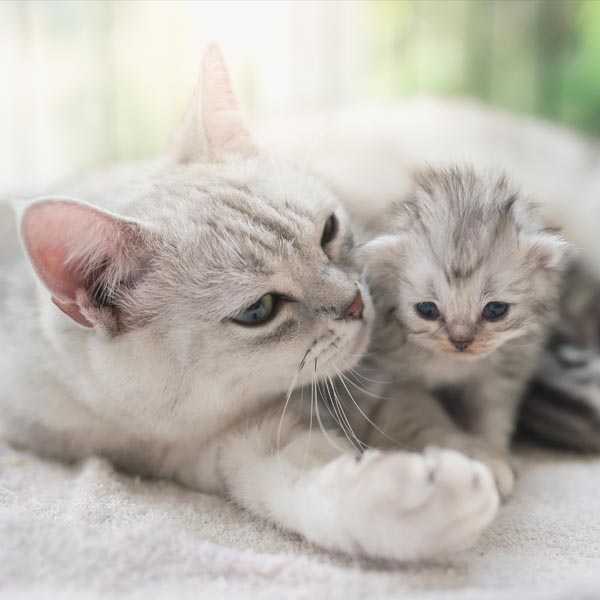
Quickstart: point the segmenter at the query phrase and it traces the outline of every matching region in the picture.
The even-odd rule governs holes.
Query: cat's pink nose
[[[344,314],[344,319],[358,319],[362,318],[364,306],[361,294],[358,290],[355,298],[347,308]]]
[[[473,339],[456,339],[450,338],[450,342],[455,346],[455,348],[461,352],[464,352],[473,341]]]

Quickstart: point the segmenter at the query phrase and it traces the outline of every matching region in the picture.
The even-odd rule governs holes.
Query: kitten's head
[[[173,378],[173,366],[183,388],[198,386],[237,389],[249,395],[285,391],[303,360],[320,373],[355,362],[367,343],[373,307],[350,259],[352,236],[349,220],[337,199],[318,179],[296,169],[278,164],[256,148],[243,123],[220,52],[212,46],[205,57],[202,81],[178,135],[172,156],[140,183],[129,188],[116,199],[106,198],[103,204],[115,209],[109,212],[82,202],[64,199],[44,199],[29,206],[21,217],[23,243],[33,266],[56,306],[72,320],[55,311],[54,325],[73,335],[88,335],[105,370],[135,370],[148,378],[155,390],[159,377]]]
[[[558,234],[544,229],[538,224],[532,205],[509,185],[505,176],[491,173],[477,173],[470,168],[441,170],[427,170],[416,177],[415,187],[407,197],[393,206],[393,217],[390,232],[369,244],[368,251],[370,268],[377,287],[382,289],[388,314],[401,321],[410,339],[438,353],[457,358],[476,359],[487,355],[510,339],[538,332],[554,306],[558,288],[559,273],[569,246]]]

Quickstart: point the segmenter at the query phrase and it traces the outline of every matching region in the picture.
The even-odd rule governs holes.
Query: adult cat
[[[350,367],[365,349],[373,316],[372,304],[350,260],[352,236],[347,216],[325,184],[304,172],[281,165],[257,150],[241,118],[220,52],[213,46],[206,53],[201,81],[170,156],[135,170],[96,176],[68,190],[87,202],[52,196],[20,208],[20,230],[25,251],[38,277],[36,282],[22,254],[5,248],[7,263],[2,269],[0,328],[5,349],[0,358],[0,433],[11,442],[66,461],[101,453],[123,469],[146,475],[168,477],[199,490],[225,494],[248,510],[329,549],[377,557],[404,559],[438,556],[470,545],[495,516],[499,500],[489,469],[453,451],[429,451],[423,454],[368,452],[359,457],[340,435],[310,428],[311,422],[284,411],[285,390],[308,380],[314,384],[336,367]]]

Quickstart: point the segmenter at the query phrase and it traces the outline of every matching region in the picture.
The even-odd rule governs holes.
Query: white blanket
[[[329,555],[240,511],[220,498],[189,491],[167,482],[138,480],[115,472],[108,463],[94,458],[71,468],[0,446],[0,598],[72,599],[103,598],[234,599],[329,599],[378,598],[477,600],[497,599],[600,598],[600,460],[528,452],[523,460],[516,495],[502,508],[500,518],[476,548],[444,563],[415,566],[362,563]]]

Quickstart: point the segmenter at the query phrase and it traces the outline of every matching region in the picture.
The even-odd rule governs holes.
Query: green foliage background
[[[576,127],[589,133],[600,134],[600,0],[401,0],[397,1],[369,0],[369,62],[376,94],[391,99],[413,92],[440,93],[454,95],[470,95],[509,109],[541,115]]]

